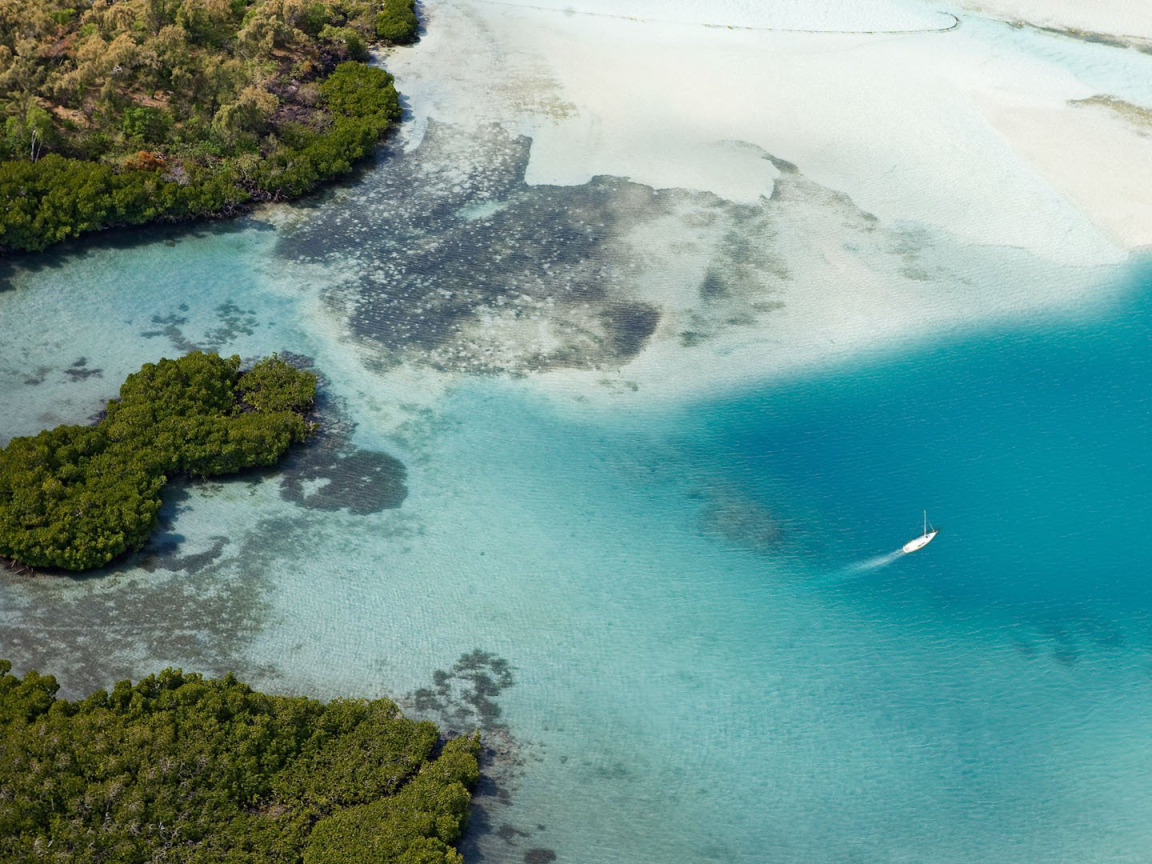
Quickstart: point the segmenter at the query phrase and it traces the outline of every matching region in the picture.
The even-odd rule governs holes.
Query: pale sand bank
[[[1096,33],[1152,38],[1152,5],[1142,0],[965,0],[962,6],[973,11],[1011,21],[1022,21],[1039,26],[1086,31]]]
[[[746,31],[579,14],[462,0],[431,7],[429,34],[418,50],[398,55],[392,61],[417,114],[452,122],[499,120],[534,138],[529,182],[579,184],[596,175],[622,176],[654,186],[710,190],[733,200],[752,200],[771,191],[772,169],[725,142],[746,142],[798,165],[807,176],[848,195],[861,207],[885,220],[922,222],[972,242],[1023,247],[1060,262],[1091,263],[1120,260],[1129,235],[1113,233],[1128,206],[1113,206],[1102,195],[1088,211],[1065,198],[1063,176],[1051,177],[1021,154],[980,109],[989,99],[1018,107],[1057,106],[1097,94],[1071,72],[1035,54],[966,31],[881,37]],[[789,4],[786,24],[836,25],[827,6],[805,22]],[[712,4],[706,17],[719,20],[729,10],[725,4]],[[622,5],[619,14],[650,12],[650,7]],[[1076,167],[1082,175],[1111,169],[1088,164]],[[749,20],[739,4],[731,10],[735,21]],[[1117,136],[1136,136],[1117,124]],[[854,13],[842,23],[861,24]]]
[[[1142,125],[1101,104],[1083,103],[1112,93],[1061,54],[1055,39],[1091,53],[1083,63],[1103,69],[1121,51],[971,18],[956,30],[879,36],[826,32],[853,29],[932,30],[946,8],[923,3],[624,3],[532,4],[448,0],[428,6],[428,32],[420,45],[388,60],[415,112],[408,146],[417,147],[428,120],[475,128],[494,122],[532,139],[527,183],[579,186],[598,176],[623,177],[655,188],[695,190],[760,209],[770,226],[763,250],[789,278],[766,281],[763,297],[702,301],[707,261],[692,250],[698,240],[671,223],[640,226],[627,239],[639,263],[628,298],[660,307],[660,324],[640,355],[619,370],[551,371],[538,377],[544,387],[588,398],[617,392],[667,396],[794,371],[972,326],[1077,307],[1110,278],[1132,250],[1152,242],[1151,141]],[[528,326],[496,317],[470,337],[514,343]],[[1152,61],[1128,51],[1133,83],[1119,95],[1140,109],[1138,64]],[[779,184],[790,163],[797,168],[782,202]]]
[[[569,16],[593,16],[649,23],[674,23],[736,29],[767,30],[782,32],[909,32],[943,29],[953,26],[954,20],[950,13],[903,0],[861,0],[848,4],[840,0],[731,0],[715,3],[698,0],[632,0],[622,3],[615,0],[584,0],[574,3],[563,0],[475,0],[492,5],[559,12]]]
[[[1069,105],[1025,106],[999,103],[992,96],[981,102],[986,117],[1009,140],[1013,149],[1037,168],[1067,198],[1095,217],[1096,221],[1119,244],[1129,248],[1152,245],[1152,124],[1103,104],[1082,103],[1069,110]]]

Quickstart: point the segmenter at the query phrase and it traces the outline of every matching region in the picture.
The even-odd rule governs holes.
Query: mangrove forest
[[[162,489],[169,478],[180,475],[196,478],[234,474],[244,469],[275,464],[292,444],[304,441],[311,429],[307,416],[313,406],[317,376],[295,368],[273,354],[242,372],[240,357],[194,352],[178,359],[149,363],[126,379],[117,398],[108,403],[103,417],[93,425],[62,425],[34,436],[13,438],[0,453],[0,556],[23,565],[81,571],[105,565],[118,556],[142,546],[156,527]]]
[[[386,130],[401,118],[401,109],[391,74],[368,63],[370,45],[410,42],[419,30],[413,0],[0,0],[0,250],[38,251],[65,239],[102,228],[234,214],[250,202],[294,198],[350,170],[355,162],[371,153]]]
[[[79,701],[60,700],[55,677],[30,671],[22,677],[11,675],[11,663],[0,660],[0,860],[7,862],[77,861],[133,864],[157,861],[214,864],[288,864],[462,864],[454,845],[467,823],[471,786],[478,780],[478,737],[464,737],[442,742],[434,724],[407,719],[390,700],[335,700],[326,704],[309,698],[265,695],[229,676],[213,680],[171,669],[133,683],[126,680]]]

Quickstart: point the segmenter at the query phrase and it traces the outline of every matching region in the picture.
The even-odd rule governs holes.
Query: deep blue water
[[[23,335],[0,346],[0,381],[13,407],[4,436],[89,416],[123,374],[190,341],[249,356],[289,348],[315,357],[345,415],[358,424],[352,442],[403,460],[408,494],[400,508],[365,514],[310,508],[279,496],[279,478],[206,485],[172,501],[165,531],[181,545],[150,570],[131,560],[98,580],[9,581],[0,595],[4,649],[18,664],[58,671],[70,695],[171,664],[215,673],[232,667],[266,689],[320,696],[406,694],[476,647],[509,660],[517,682],[498,696],[518,759],[503,800],[481,800],[487,831],[468,840],[473,861],[520,864],[529,849],[554,849],[558,861],[633,864],[912,862],[1146,862],[1152,842],[1152,591],[1147,577],[1152,387],[1152,280],[1138,274],[1112,303],[990,330],[712,399],[615,411],[547,399],[515,380],[467,379],[419,404],[402,380],[371,368],[318,313],[313,285],[272,258],[272,232],[242,232],[96,253],[26,277],[0,300],[8,332]],[[919,531],[923,507],[943,532],[922,553],[884,558]],[[70,376],[79,358],[101,375]],[[62,327],[41,339],[44,320]]]
[[[480,795],[468,864],[514,864],[556,856],[558,864],[1145,864],[1152,860],[1152,463],[1152,267],[1135,268],[1113,302],[976,330],[742,391],[659,406],[621,389],[615,410],[545,396],[516,378],[428,374],[411,326],[427,318],[441,336],[458,320],[438,295],[474,291],[500,304],[521,288],[549,298],[560,282],[611,276],[619,261],[679,280],[718,267],[733,278],[766,266],[776,276],[822,256],[772,225],[793,210],[717,207],[692,193],[673,206],[609,177],[573,188],[525,186],[529,141],[493,129],[444,131],[407,153],[402,145],[337,193],[273,218],[93,240],[0,274],[0,439],[90,417],[139,364],[195,346],[252,357],[286,349],[316,360],[355,457],[374,450],[404,464],[402,507],[340,509],[282,495],[280,473],[172,490],[160,546],[88,580],[6,578],[0,586],[0,656],[58,673],[69,697],[173,665],[217,675],[231,668],[263,689],[322,697],[407,695],[475,648],[509,661],[516,683],[498,695],[509,757],[494,767],[503,795]],[[980,292],[1002,283],[1011,308],[1032,308],[1016,292],[1057,272],[1091,294],[1101,273],[1034,260],[1025,250],[977,249],[927,226],[838,222],[849,201],[820,193],[809,203],[831,217],[810,222],[856,263],[903,280],[905,263],[930,281],[901,288],[916,296],[973,297],[973,323],[999,308]],[[1149,104],[1145,55],[968,17],[959,36],[1047,62],[1091,92]],[[531,87],[496,90],[482,117],[521,130],[521,103],[554,86],[527,54],[486,61],[497,43],[477,43],[477,68]],[[914,556],[892,554],[918,531],[925,507],[941,535]],[[329,466],[300,484],[312,494],[349,479]],[[701,300],[705,330],[743,324]],[[609,297],[632,298],[627,266],[609,280]],[[777,299],[773,281],[748,280],[749,299]],[[459,83],[422,79],[428,105]],[[767,340],[782,308],[749,318]],[[695,287],[670,282],[669,316]],[[498,329],[495,354],[526,349]],[[421,76],[399,84],[417,104]],[[845,309],[867,296],[843,285]]]
[[[1152,488],[1148,446],[1152,425],[1152,280],[1141,269],[1112,304],[1006,327],[737,394],[594,424],[569,424],[512,400],[465,413],[481,426],[508,423],[518,464],[505,478],[517,499],[554,502],[536,532],[583,518],[590,526],[554,547],[574,586],[556,596],[555,613],[580,622],[510,650],[548,680],[511,695],[511,714],[584,768],[549,761],[525,782],[524,807],[549,823],[560,850],[585,849],[573,860],[794,861],[1144,861],[1152,835],[1146,815],[1152,787],[1152,592],[1147,569]],[[942,530],[934,544],[911,556],[888,554],[919,532],[922,507]],[[648,807],[664,815],[661,828],[643,824]],[[553,483],[570,492],[561,504]]]
[[[1152,279],[1136,277],[1124,300],[1083,320],[1064,319],[987,333],[878,362],[744,394],[737,399],[695,406],[677,418],[689,431],[685,442],[694,458],[796,521],[805,555],[834,569],[838,562],[889,550],[919,532],[921,508],[944,530],[930,548],[875,577],[913,582],[943,605],[999,610],[1022,620],[1037,614],[1143,616],[1152,611],[1152,583],[1146,569],[1152,547]]]

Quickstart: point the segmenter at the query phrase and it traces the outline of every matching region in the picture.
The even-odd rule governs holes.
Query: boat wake
[[[906,543],[901,547],[889,553],[868,558],[846,566],[810,583],[811,587],[822,587],[842,584],[862,577],[867,574],[888,566],[903,557],[923,548],[937,536],[938,530],[934,528],[930,531],[926,511],[924,511],[923,534]]]
[[[863,577],[867,574],[888,566],[906,555],[902,548],[889,553],[872,557],[851,564],[808,582],[808,587],[813,589],[831,587],[844,584]]]
[[[882,568],[889,565],[902,557],[906,554],[903,549],[898,549],[892,552],[866,559],[846,567],[844,573],[862,573]]]

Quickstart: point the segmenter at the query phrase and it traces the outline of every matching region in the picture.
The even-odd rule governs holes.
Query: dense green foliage
[[[247,202],[297,196],[344,172],[369,152],[401,112],[391,75],[365,63],[371,42],[410,42],[418,30],[412,0],[0,0],[0,249],[39,250],[61,240],[104,227],[228,214]],[[359,99],[343,98],[351,91],[361,91]]]
[[[452,846],[467,823],[470,787],[478,777],[476,737],[450,740],[435,759],[438,732],[432,724],[407,720],[390,701],[337,700],[330,703],[261,694],[230,677],[214,680],[170,669],[132,685],[128,680],[76,703],[58,699],[55,679],[32,672],[18,679],[7,661],[0,661],[0,860],[7,862],[74,861],[97,862],[303,862],[310,864],[459,864],[462,860]]]
[[[414,40],[418,32],[419,23],[415,11],[415,0],[387,0],[383,4],[383,8],[376,17],[376,32],[379,38],[395,44],[405,44]]]
[[[304,415],[311,408],[317,378],[311,373],[297,370],[274,356],[261,361],[246,373],[240,373],[240,358],[195,352],[182,358],[146,365],[122,384],[119,399],[109,402],[105,418],[93,426],[61,426],[30,437],[15,438],[0,453],[0,555],[26,564],[82,570],[104,565],[123,552],[140,547],[155,528],[161,490],[169,477],[180,474],[195,476],[227,475],[250,467],[273,465],[293,443],[305,440],[308,430]]]
[[[35,161],[0,161],[0,246],[34,252],[83,233],[115,225],[139,225],[163,218],[182,219],[224,213],[252,197],[247,191],[232,183],[226,171],[214,173],[201,168],[192,173],[193,180],[185,185],[167,179],[158,172],[121,169],[99,162],[70,159],[53,154]]]

